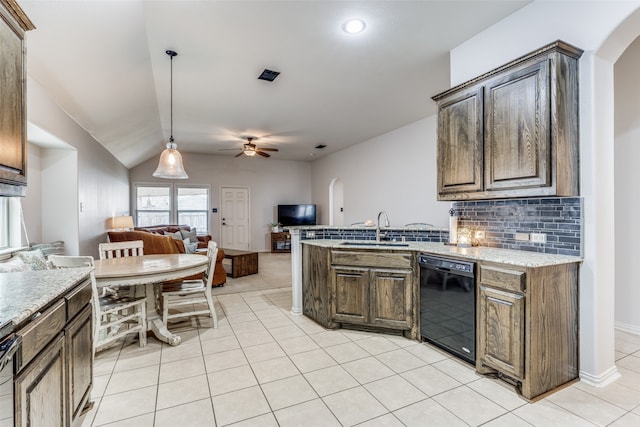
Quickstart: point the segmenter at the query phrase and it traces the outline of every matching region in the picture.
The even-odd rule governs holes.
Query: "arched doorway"
[[[329,185],[329,225],[338,226],[344,225],[344,195],[343,182],[338,178],[333,178]]]

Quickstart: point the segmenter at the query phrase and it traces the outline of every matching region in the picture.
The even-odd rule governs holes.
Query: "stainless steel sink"
[[[377,242],[379,241],[346,241],[341,243],[341,245],[350,246],[376,247],[407,247],[410,245],[407,243],[399,242],[383,241]]]

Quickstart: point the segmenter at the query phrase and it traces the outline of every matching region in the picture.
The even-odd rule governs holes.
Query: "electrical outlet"
[[[309,238],[315,238],[315,231],[306,231],[306,237]]]
[[[515,240],[518,241],[528,241],[529,239],[529,234],[525,233],[516,233],[515,236]]]
[[[546,243],[546,234],[542,233],[531,233],[530,236],[530,241],[536,243]]]

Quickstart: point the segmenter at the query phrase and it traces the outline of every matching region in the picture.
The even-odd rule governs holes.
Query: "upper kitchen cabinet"
[[[26,89],[25,32],[35,28],[15,0],[0,0],[0,196],[24,196],[26,192],[27,179],[26,174],[27,165],[26,146]]]
[[[543,196],[579,196],[578,153],[578,60],[583,51],[558,41],[434,97],[438,107],[438,200],[484,199]]]

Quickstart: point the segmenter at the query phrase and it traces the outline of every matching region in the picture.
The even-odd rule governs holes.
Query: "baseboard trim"
[[[581,382],[591,386],[600,388],[608,385],[612,383],[622,376],[618,371],[616,366],[614,365],[603,373],[597,376],[583,371],[579,374]]]
[[[628,324],[620,322],[614,322],[614,328],[621,331],[637,335],[640,335],[640,326]]]

